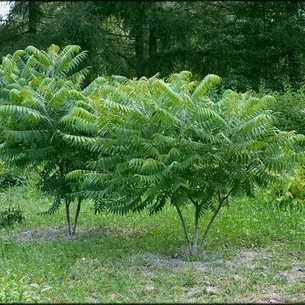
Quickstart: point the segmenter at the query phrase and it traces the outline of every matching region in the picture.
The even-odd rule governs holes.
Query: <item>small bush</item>
[[[22,222],[24,218],[22,210],[19,208],[8,208],[7,210],[3,211],[0,212],[0,228],[2,228],[13,227],[16,223],[20,223]]]
[[[22,175],[15,172],[15,169],[12,168],[7,166],[6,163],[0,162],[0,189],[4,190],[11,187],[25,185],[27,181],[26,177]]]
[[[257,198],[260,198],[260,203],[263,205],[273,206],[282,209],[292,208],[295,209],[303,209],[305,206],[304,190],[305,188],[305,170],[304,166],[299,166],[291,173],[287,173],[283,175],[280,183],[276,183],[265,189],[259,189],[257,196]]]
[[[276,126],[281,130],[289,131],[294,129],[298,133],[305,134],[305,127],[304,116],[301,115],[300,110],[305,108],[305,87],[293,92],[289,86],[287,86],[285,92],[280,93],[278,92],[273,92],[272,95],[276,98],[277,102],[271,105],[271,110],[273,111],[276,118]]]
[[[50,289],[50,287],[34,283],[26,284],[26,278],[24,277],[21,278],[15,275],[8,274],[8,276],[0,278],[0,303],[24,302],[37,303],[47,299],[47,298],[43,296],[44,292]]]
[[[0,188],[3,189],[14,186],[20,186],[25,184],[26,182],[26,178],[22,176],[17,175],[12,173],[4,173],[0,174]]]
[[[270,104],[270,110],[272,110],[273,115],[275,118],[275,124],[280,130],[287,131],[295,130],[298,133],[305,134],[304,114],[303,116],[299,111],[305,108],[305,87],[301,87],[301,88],[293,92],[291,85],[285,84],[283,91],[273,91],[266,89],[264,84],[262,83],[258,91],[249,90],[254,94],[260,98],[267,94],[271,95],[276,99],[275,103]]]

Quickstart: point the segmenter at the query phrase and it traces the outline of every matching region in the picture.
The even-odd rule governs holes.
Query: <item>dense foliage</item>
[[[290,172],[283,173],[280,179],[275,183],[267,188],[259,188],[257,192],[257,196],[258,200],[261,205],[265,206],[265,205],[285,210],[294,209],[298,209],[303,210],[305,206],[304,192],[305,182],[305,171],[304,166],[300,165],[296,168]]]
[[[51,288],[42,284],[38,283],[29,283],[28,284],[29,280],[28,276],[20,277],[13,274],[8,273],[5,278],[1,276],[0,283],[0,302],[3,303],[27,302],[34,303],[39,303],[42,299],[49,300],[46,298],[44,298],[44,293]]]
[[[2,211],[0,211],[0,229],[14,226],[16,223],[20,223],[22,222],[24,218],[23,215],[23,211],[19,208],[11,208],[11,207],[6,210]]]
[[[11,187],[24,185],[28,182],[27,181],[26,175],[17,171],[14,171],[13,168],[4,164],[0,164],[0,190],[6,190]]]
[[[69,44],[76,44],[89,51],[88,63],[94,63],[88,83],[102,73],[124,75],[128,77],[152,76],[159,71],[163,77],[184,70],[191,70],[198,80],[211,72],[223,77],[225,86],[229,88],[233,86],[241,90],[258,89],[260,81],[264,80],[268,88],[282,90],[284,83],[288,81],[295,88],[300,87],[304,76],[304,55],[305,35],[304,2],[252,1],[231,2],[227,1],[181,1],[177,2],[143,1],[63,1],[12,1],[9,17],[0,24],[0,55],[5,55],[30,45],[45,49],[52,43],[62,46]]]
[[[75,232],[82,200],[86,198],[94,199],[96,212],[107,211],[124,214],[149,209],[151,214],[161,211],[167,203],[174,206],[180,218],[187,242],[190,254],[195,254],[203,245],[211,225],[223,206],[228,204],[229,196],[241,195],[254,196],[255,185],[264,186],[277,180],[282,172],[291,169],[295,163],[303,159],[304,153],[291,150],[296,143],[304,141],[305,136],[278,130],[274,124],[274,118],[269,108],[275,101],[273,97],[266,95],[259,99],[248,93],[241,94],[231,90],[215,91],[215,85],[221,81],[220,77],[210,74],[199,83],[191,79],[192,74],[186,70],[162,80],[157,74],[151,78],[129,79],[121,76],[99,77],[82,90],[81,84],[87,69],[78,70],[85,56],[78,46],[70,45],[61,50],[58,46],[52,45],[47,52],[28,47],[4,58],[0,67],[1,81],[1,100],[0,111],[3,143],[0,150],[2,160],[14,166],[35,170],[40,176],[39,186],[42,191],[53,196],[55,200],[48,213],[53,213],[64,199],[68,232],[71,236]],[[194,238],[190,238],[183,214],[183,207],[190,204],[194,207]],[[205,215],[211,217],[200,238],[199,219]],[[77,199],[76,215],[71,229],[70,204]]]
[[[59,206],[63,198],[65,202],[69,235],[75,232],[81,202],[81,198],[77,196],[78,206],[74,226],[71,232],[69,205],[76,198],[71,195],[73,190],[78,187],[75,183],[71,185],[65,178],[65,174],[78,167],[81,159],[87,158],[81,150],[77,151],[64,142],[60,134],[59,129],[65,129],[65,125],[61,121],[64,116],[72,111],[77,111],[79,105],[88,101],[78,90],[80,81],[88,70],[75,71],[76,67],[80,64],[85,55],[78,46],[68,46],[62,50],[57,46],[52,45],[47,52],[38,50],[31,46],[23,50],[16,51],[13,55],[8,55],[4,58],[0,67],[1,80],[0,85],[2,103],[0,107],[0,115],[2,119],[4,128],[2,135],[4,142],[1,147],[1,159],[12,165],[34,170],[40,175],[39,187],[42,191],[54,196],[54,203],[47,213],[53,213]]]
[[[272,92],[272,95],[277,99],[277,103],[271,106],[271,108],[277,120],[276,124],[279,129],[284,130],[291,131],[289,130],[294,130],[298,133],[305,134],[304,116],[300,112],[301,109],[304,109],[305,101],[305,93],[303,87],[298,90],[292,90],[290,86],[286,87],[284,92],[278,93],[280,92]]]
[[[214,83],[221,81],[217,75],[208,75],[199,85],[191,81],[191,73],[187,71],[172,75],[165,81],[156,77],[148,79],[132,80],[117,77],[110,80],[102,78],[91,84],[89,95],[95,100],[98,113],[84,118],[88,125],[84,125],[84,134],[91,125],[99,127],[94,137],[80,137],[69,133],[64,136],[67,141],[78,147],[82,147],[99,154],[96,161],[87,162],[87,171],[79,170],[68,174],[69,179],[84,180],[82,196],[96,199],[96,211],[106,210],[124,214],[130,211],[136,212],[148,207],[151,214],[162,210],[167,203],[175,207],[182,223],[190,253],[195,253],[202,247],[207,233],[213,221],[230,196],[244,194],[250,196],[254,195],[255,184],[264,186],[275,181],[279,173],[292,167],[296,161],[303,157],[303,153],[295,153],[289,149],[294,143],[304,140],[304,136],[289,132],[280,132],[274,125],[274,119],[267,107],[275,100],[270,95],[259,99],[246,94],[241,94],[228,90],[217,101],[212,101],[209,96],[209,91]],[[195,227],[193,241],[189,236],[181,208],[188,204],[194,205],[194,219]],[[200,240],[199,238],[199,219],[209,210],[213,210],[213,215]],[[71,114],[70,121],[75,123],[75,114]]]

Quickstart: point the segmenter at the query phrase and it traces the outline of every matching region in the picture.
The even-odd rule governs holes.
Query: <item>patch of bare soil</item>
[[[259,298],[257,295],[247,299],[247,302],[252,303],[265,303],[272,304],[285,303],[289,301],[288,299],[283,297],[278,294],[273,292],[268,292],[270,293],[260,294]]]
[[[258,264],[253,260],[259,259],[263,259],[268,260],[271,262],[273,258],[272,254],[262,251],[244,250],[240,250],[236,258],[232,260],[232,264],[236,264],[238,257],[241,261],[241,262],[251,269],[256,269],[262,271],[260,272],[265,272],[268,267],[260,265],[258,268]],[[274,276],[273,281],[275,282],[279,280],[285,280],[289,283],[301,282],[305,284],[305,269],[303,261],[299,262],[294,259],[291,262],[291,268],[287,270],[283,270]]]
[[[262,290],[260,294],[258,295],[257,293],[252,295],[251,296],[244,299],[245,303],[265,303],[274,304],[281,303],[279,304],[288,303],[295,303],[293,302],[302,303],[302,305],[305,301],[305,292],[303,292],[291,295],[285,295],[282,290],[281,288],[276,285],[271,285],[266,289]]]
[[[238,265],[243,264],[243,265],[249,267],[247,268],[253,269],[257,267],[257,265],[255,262],[256,259],[261,258],[268,256],[268,253],[263,253],[265,252],[249,249],[243,249],[239,251],[238,251],[235,256],[229,259],[224,262],[224,265],[229,268],[231,267],[232,268]]]
[[[24,243],[30,241],[48,242],[62,240],[67,240],[80,241],[92,233],[99,233],[103,235],[113,235],[129,237],[140,233],[142,234],[146,232],[135,229],[114,227],[106,226],[78,227],[75,235],[70,237],[67,233],[66,226],[48,226],[50,227],[45,227],[22,232],[17,235],[16,238],[17,242]]]
[[[220,297],[228,293],[224,289],[221,278],[225,280],[228,284],[233,283],[245,288],[236,291],[236,295],[232,294],[232,299],[245,303],[261,303],[274,304],[301,301],[305,301],[305,295],[296,294],[288,295],[285,293],[282,286],[278,285],[278,281],[286,280],[288,286],[299,283],[305,283],[305,268],[301,266],[302,262],[292,259],[290,267],[275,275],[268,286],[267,281],[259,294],[255,293],[251,294],[247,294],[247,283],[252,279],[244,272],[245,267],[255,273],[260,274],[265,277],[270,271],[268,266],[264,266],[261,260],[273,261],[273,256],[270,252],[262,250],[243,249],[237,252],[235,256],[227,260],[217,260],[204,262],[192,261],[184,261],[176,258],[172,259],[149,253],[143,254],[143,263],[138,269],[138,274],[142,276],[147,280],[151,280],[157,269],[162,270],[169,270],[169,272],[178,273],[190,268],[194,270],[199,278],[200,285],[197,284],[188,288],[184,287],[180,288],[185,291],[179,300],[183,303],[195,303],[203,299],[209,300]]]
[[[259,257],[261,257],[262,253],[254,250],[246,249],[248,250],[240,250],[238,254],[238,259],[239,257],[242,261],[246,261],[248,262]]]
[[[175,258],[172,259],[156,255],[156,254],[147,253],[143,255],[143,264],[138,269],[138,273],[144,277],[149,277],[153,276],[155,268],[164,269],[170,269],[174,273],[178,273],[184,269],[189,268],[193,268],[198,271],[202,272],[206,271],[210,267],[212,263],[207,263],[192,261],[185,261]]]
[[[299,268],[293,268],[293,269],[283,272],[281,272],[275,275],[273,279],[274,280],[278,280],[283,279],[287,281],[289,283],[293,283],[298,282],[305,283],[305,269]]]
[[[73,239],[73,237],[69,237],[65,231],[65,227],[61,226],[51,226],[51,227],[36,229],[31,230],[22,232],[17,235],[16,237],[16,241],[19,242],[23,243],[34,240],[45,242],[63,239],[64,240]]]

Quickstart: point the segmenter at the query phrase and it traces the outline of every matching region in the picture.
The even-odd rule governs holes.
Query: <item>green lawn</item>
[[[103,213],[95,216],[92,202],[85,202],[80,216],[78,232],[76,238],[68,238],[65,233],[65,219],[63,207],[52,216],[41,216],[36,213],[48,210],[51,199],[44,197],[30,185],[13,189],[0,197],[1,202],[0,209],[4,210],[11,200],[13,205],[20,204],[26,219],[24,223],[8,231],[1,229],[0,234],[0,302],[50,302],[54,303],[73,302],[123,302],[191,302],[195,303],[202,302],[305,302],[305,222],[304,211],[277,211],[270,208],[262,207],[253,200],[243,199],[232,201],[229,208],[224,208],[210,231],[203,252],[195,259],[188,259],[183,233],[175,210],[169,207],[159,214],[149,217],[147,212],[122,216]],[[192,211],[184,209],[189,225],[192,226]]]

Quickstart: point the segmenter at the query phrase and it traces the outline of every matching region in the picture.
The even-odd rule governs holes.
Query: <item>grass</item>
[[[0,235],[0,302],[50,302],[54,303],[75,302],[82,303],[109,302],[114,303],[151,302],[192,302],[196,303],[239,302],[305,302],[305,270],[304,265],[305,243],[305,224],[304,211],[281,211],[260,206],[253,200],[243,198],[232,202],[229,209],[224,208],[212,227],[201,255],[190,261],[187,255],[184,237],[176,211],[169,206],[159,214],[149,217],[147,212],[122,216],[103,213],[94,216],[92,202],[86,202],[80,215],[78,235],[73,239],[66,238],[64,229],[65,221],[63,207],[52,216],[41,216],[36,213],[48,210],[51,199],[44,197],[30,185],[13,189],[1,195],[1,210],[6,208],[9,204],[20,205],[24,212],[25,222],[11,230],[1,230]],[[184,209],[189,226],[193,226],[191,209]],[[27,238],[31,232],[37,237]],[[207,219],[202,219],[203,225],[207,223]],[[55,232],[59,237],[54,240]]]

